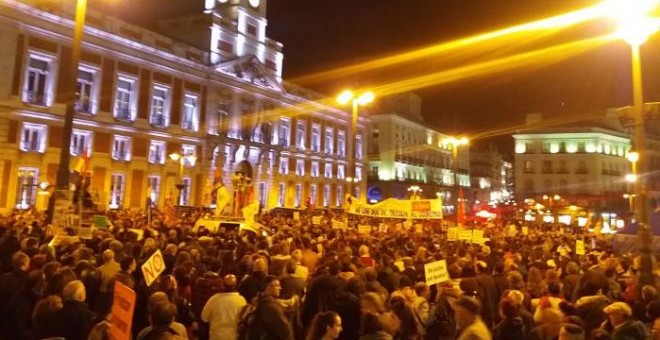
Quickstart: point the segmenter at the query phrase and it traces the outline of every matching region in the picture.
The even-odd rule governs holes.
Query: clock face
[[[260,3],[260,0],[249,0],[249,4],[253,7],[258,7]]]

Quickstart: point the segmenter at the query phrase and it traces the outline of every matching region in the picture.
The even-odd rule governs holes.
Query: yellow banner
[[[442,202],[440,199],[426,200],[404,200],[388,199],[375,204],[370,204],[354,203],[348,206],[347,212],[351,214],[382,218],[422,219],[443,219],[442,206]],[[356,200],[351,201],[356,203]]]

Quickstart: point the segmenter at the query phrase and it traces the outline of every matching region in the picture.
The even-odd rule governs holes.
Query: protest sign
[[[484,231],[482,230],[474,229],[472,235],[472,242],[481,245],[485,244],[483,243],[485,242],[483,237]]]
[[[346,223],[339,221],[333,219],[332,222],[332,228],[335,229],[340,229],[344,230],[348,228],[347,227]]]
[[[151,285],[165,269],[165,265],[163,257],[161,252],[158,249],[145,263],[142,267],[142,272],[147,286]]]
[[[582,240],[576,240],[576,254],[579,255],[585,255],[585,248],[584,241]]]
[[[423,225],[421,224],[415,224],[415,232],[418,233],[423,233]]]
[[[464,240],[470,242],[472,239],[472,230],[460,228],[458,232],[458,239],[460,240]]]
[[[113,302],[110,319],[109,338],[113,340],[125,340],[131,338],[131,329],[134,310],[136,299],[136,293],[128,287],[119,281],[115,281],[114,289]]]
[[[440,199],[428,200],[399,200],[391,198],[375,204],[357,203],[351,204],[346,211],[350,214],[353,214],[381,218],[392,218],[419,219],[442,219],[442,202]]]
[[[526,236],[529,234],[529,227],[525,226],[523,226],[522,229],[522,233],[525,237]]]
[[[92,239],[93,235],[93,228],[89,225],[82,225],[78,228],[78,232],[77,235],[82,239]]]
[[[320,225],[321,223],[322,216],[313,216],[312,219],[312,224],[315,225]]]
[[[437,261],[425,264],[424,268],[425,272],[425,276],[427,285],[429,286],[449,280],[449,276],[448,274],[446,260]]]
[[[370,234],[372,230],[371,226],[369,225],[359,225],[358,228],[358,233],[361,234]]]
[[[458,234],[459,228],[455,227],[450,227],[447,229],[448,241],[456,241],[458,238]]]
[[[294,211],[293,214],[293,220],[300,220],[300,212],[296,211]]]
[[[387,233],[387,232],[389,228],[390,227],[386,224],[382,223],[379,225],[378,232],[381,233]]]
[[[106,229],[109,224],[108,218],[106,216],[100,215],[94,215],[93,219],[93,223],[94,227],[101,229]]]

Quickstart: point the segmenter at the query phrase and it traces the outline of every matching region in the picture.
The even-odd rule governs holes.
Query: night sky
[[[268,36],[284,44],[284,79],[296,82],[307,75],[441,43],[448,41],[548,17],[591,5],[596,1],[576,0],[323,0],[269,0],[268,5]],[[612,106],[627,105],[631,102],[629,46],[621,42],[612,42],[577,55],[557,56],[556,61],[517,67],[490,75],[462,78],[415,90],[423,98],[423,115],[428,123],[441,131],[456,133],[481,134],[523,123],[526,113],[541,112],[546,116],[558,117],[593,114]],[[591,22],[543,38],[538,34],[494,44],[478,44],[406,63],[391,68],[327,78],[319,82],[300,84],[331,96],[346,87],[375,87],[434,72],[445,71],[470,64],[494,59],[608,32],[607,23]],[[660,34],[649,40],[642,50],[646,101],[660,101]],[[147,21],[159,16],[170,16],[192,9],[188,0],[142,0],[145,12],[121,10],[119,3],[112,5],[130,20]],[[478,144],[497,142],[509,154],[510,137],[505,134],[495,138],[481,140]]]

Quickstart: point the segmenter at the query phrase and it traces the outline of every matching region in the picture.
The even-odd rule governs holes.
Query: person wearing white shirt
[[[238,328],[239,316],[243,307],[247,305],[247,301],[236,291],[237,280],[234,275],[228,275],[224,277],[225,292],[213,295],[207,302],[203,309],[201,316],[202,320],[210,324],[209,340],[236,340],[238,336]]]

